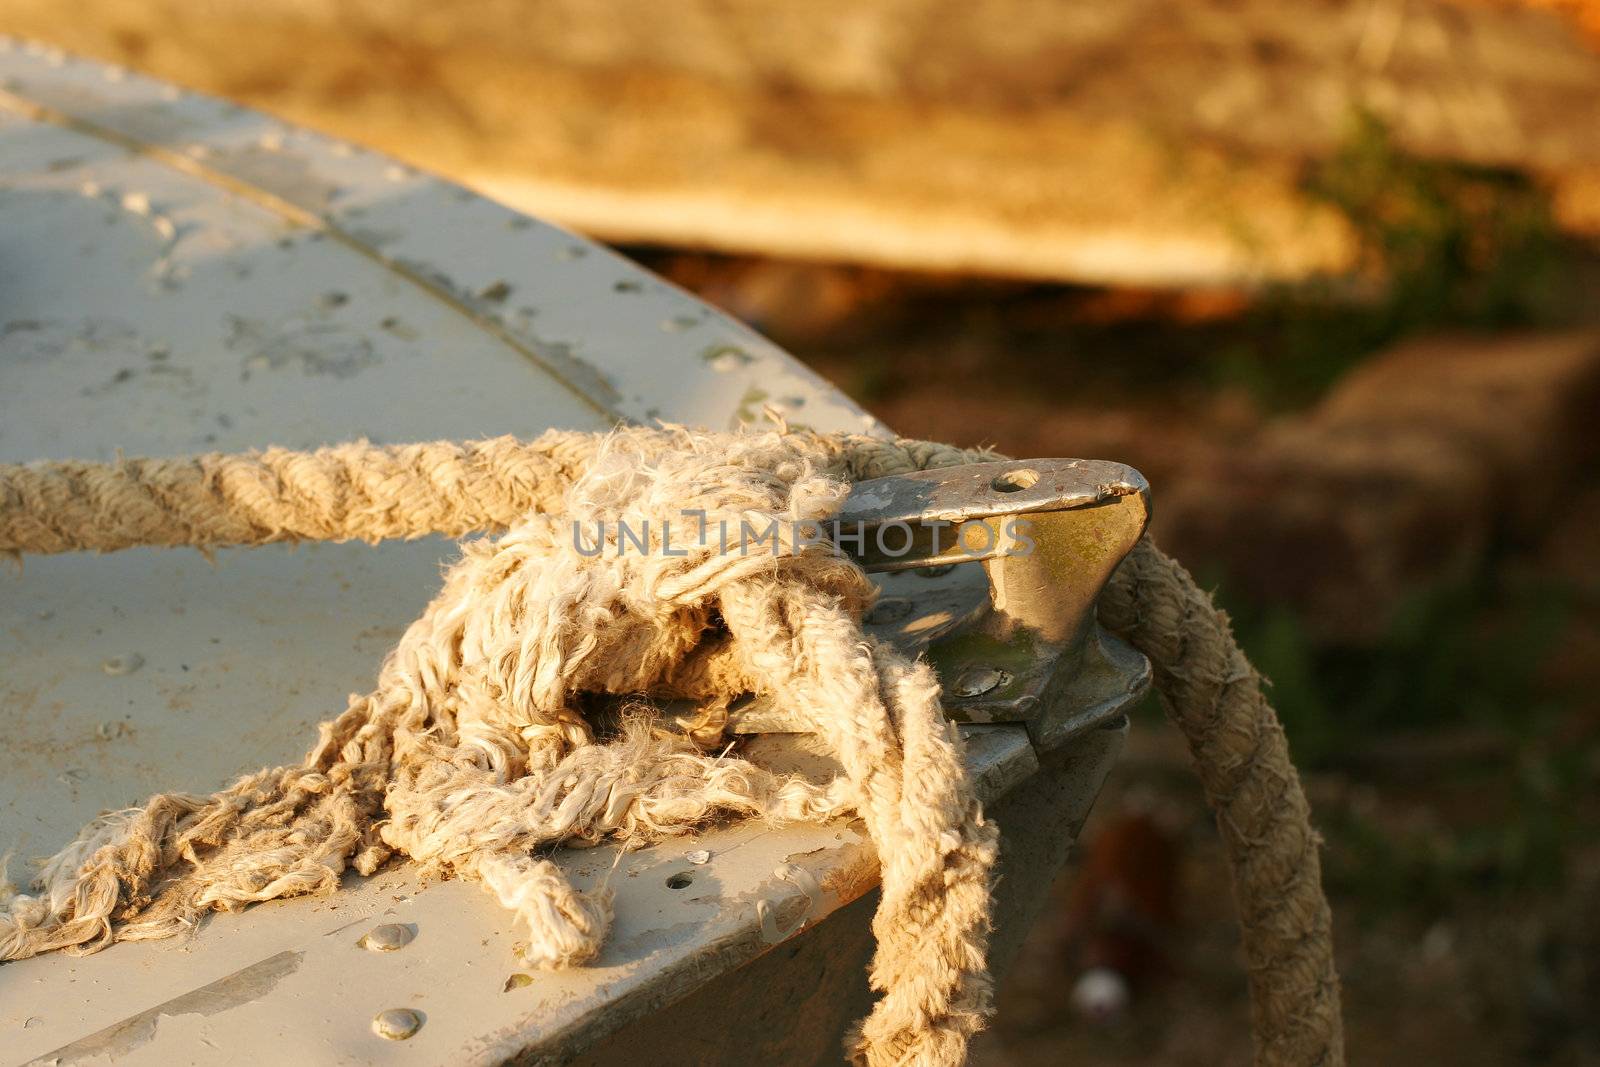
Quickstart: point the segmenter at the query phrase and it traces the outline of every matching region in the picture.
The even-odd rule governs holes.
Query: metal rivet
[[[988,667],[974,667],[961,672],[952,688],[954,695],[960,698],[971,698],[983,695],[1010,681],[1012,677],[1005,671]]]
[[[712,853],[707,850],[701,849],[691,851],[685,854],[685,859],[692,864],[701,865],[708,863],[712,857]]]
[[[392,952],[404,947],[413,940],[414,934],[408,925],[394,923],[378,925],[358,940],[357,944],[371,951],[380,952]]]
[[[120,676],[134,673],[145,663],[144,658],[136,652],[131,652],[107,658],[102,665],[102,669],[107,675]]]
[[[424,1023],[421,1014],[415,1010],[404,1008],[384,1010],[377,1014],[372,1021],[372,1028],[375,1034],[389,1040],[405,1040],[415,1035]]]

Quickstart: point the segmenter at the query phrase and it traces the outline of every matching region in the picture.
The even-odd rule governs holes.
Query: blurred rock
[[[1526,538],[1536,534],[1578,469],[1593,458],[1593,422],[1600,413],[1600,334],[1586,332],[1481,338],[1435,338],[1402,345],[1359,366],[1307,415],[1282,420],[1249,445],[1200,454],[1183,476],[1159,488],[1156,531],[1161,541],[1184,559],[1221,561],[1231,582],[1259,603],[1295,606],[1324,637],[1357,643],[1378,635],[1393,608],[1406,594],[1467,566],[1497,536]]]

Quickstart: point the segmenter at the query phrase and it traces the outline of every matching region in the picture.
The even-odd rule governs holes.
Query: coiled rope
[[[765,528],[831,516],[853,481],[998,457],[927,442],[802,433],[712,434],[669,429],[385,447],[366,445],[186,458],[0,465],[0,553],[14,555],[155,545],[211,548],[306,540],[377,540],[492,531],[500,536],[466,542],[439,595],[384,662],[376,687],[327,724],[303,763],[249,775],[214,796],[159,795],[140,808],[102,816],[42,868],[33,893],[0,898],[0,960],[170,935],[193,924],[202,911],[336,887],[346,866],[368,874],[397,851],[432,870],[476,877],[528,926],[530,960],[550,967],[580,962],[598,951],[611,915],[608,895],[578,893],[538,850],[567,841],[636,840],[684,832],[719,814],[816,821],[853,809],[864,819],[883,866],[871,983],[883,996],[849,1041],[853,1060],[868,1064],[956,1065],[992,1007],[985,957],[996,835],[974,799],[930,669],[863,635],[858,619],[873,590],[859,570],[825,545],[756,541],[743,553],[578,552],[569,529],[659,526],[692,510]],[[1186,738],[1229,858],[1249,975],[1258,1064],[1343,1064],[1343,1043],[1329,909],[1321,889],[1318,839],[1279,723],[1226,621],[1188,574],[1145,538],[1117,571],[1099,601],[1100,620],[1150,658],[1163,705]],[[640,714],[604,739],[584,716],[583,693],[644,694],[701,701],[698,737],[712,734],[731,694],[761,690],[808,718],[840,759],[845,777],[824,787],[702,751],[684,734]]]

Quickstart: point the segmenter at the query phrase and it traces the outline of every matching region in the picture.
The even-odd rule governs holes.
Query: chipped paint
[[[763,942],[770,946],[780,943],[799,933],[819,910],[821,902],[821,888],[817,879],[803,867],[787,862],[775,869],[775,877],[799,889],[801,895],[787,894],[779,899],[763,898],[757,901],[757,915]]]
[[[701,361],[714,370],[723,373],[734,371],[753,363],[755,357],[738,345],[722,343],[708,346],[701,351]]]
[[[156,1036],[163,1018],[193,1014],[212,1017],[266,996],[285,978],[300,968],[304,953],[299,951],[285,951],[137,1014],[30,1061],[28,1067],[50,1064],[65,1067],[103,1056],[116,1059],[149,1042]]]
[[[0,95],[0,109],[107,141],[262,205],[310,238],[325,235],[408,278],[521,351],[609,420],[663,418],[700,425],[725,425],[740,395],[713,379],[728,372],[729,356],[703,361],[704,340],[657,344],[647,336],[650,331],[691,334],[710,324],[762,368],[762,387],[787,412],[806,405],[809,425],[821,429],[861,429],[880,434],[884,428],[817,377],[744,328],[606,251],[381,157],[195,94],[182,94],[131,75],[117,85],[117,106],[103,106],[109,88],[92,64],[66,60],[49,78],[38,77],[38,60],[15,57],[12,92]],[[501,303],[527,290],[558,295],[561,314],[530,336],[525,310],[510,321],[501,318]],[[170,292],[189,281],[188,263],[169,253],[157,261],[150,278],[154,292]],[[156,204],[149,223],[160,237],[182,240],[185,228]],[[557,274],[530,288],[526,274],[550,263]],[[609,308],[589,299],[596,290],[625,302]],[[451,259],[455,269],[441,269],[418,258]],[[119,122],[124,113],[136,115],[132,133]],[[760,422],[759,412],[746,409],[744,422]],[[596,334],[612,335],[604,346],[595,345]],[[474,229],[477,217],[494,229]],[[162,136],[142,136],[159,125]]]
[[[274,195],[310,213],[321,215],[330,210],[340,192],[340,185],[319,173],[307,158],[299,154],[266,148],[259,144],[221,149],[214,148],[206,158],[209,166],[234,179],[262,189],[270,189]]]
[[[623,396],[608,375],[575,353],[575,344],[563,341],[552,341],[534,335],[525,328],[526,320],[532,317],[527,308],[519,309],[517,325],[506,323],[495,305],[511,294],[509,283],[497,281],[476,292],[468,292],[445,270],[424,259],[400,256],[386,261],[405,273],[415,282],[456,306],[522,352],[553,377],[599,410],[614,419],[622,418],[616,406]]]
[[[380,361],[381,357],[370,339],[335,323],[292,319],[278,326],[240,315],[227,315],[226,348],[240,355],[240,379],[248,382],[254,373],[296,367],[306,375],[350,378]]]
[[[614,410],[622,396],[613,379],[594,364],[576,354],[576,345],[565,342],[545,341],[519,331],[519,335],[529,347],[539,354],[544,363],[556,369],[564,380],[574,385],[587,395],[596,398]]]
[[[495,281],[479,290],[476,297],[481,301],[499,304],[504,302],[514,289],[510,283],[502,279]]]

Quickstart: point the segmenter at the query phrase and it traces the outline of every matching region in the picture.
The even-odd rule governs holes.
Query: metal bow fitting
[[[1119,463],[1069,459],[1038,459],[957,466],[863,481],[855,486],[837,517],[824,526],[825,535],[878,579],[883,593],[864,621],[868,630],[910,653],[923,652],[941,677],[947,714],[957,722],[1024,722],[1036,749],[1052,749],[1075,735],[1116,718],[1149,687],[1150,671],[1146,658],[1099,627],[1094,608],[1105,583],[1145,530],[1150,514],[1149,485],[1138,471]],[[743,733],[790,732],[805,728],[764,697],[751,697],[730,707],[730,730]]]

